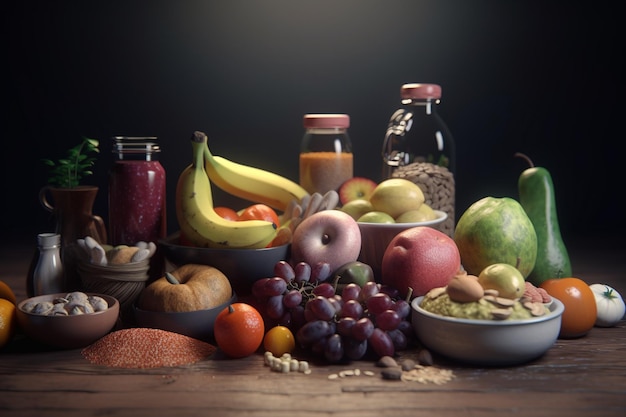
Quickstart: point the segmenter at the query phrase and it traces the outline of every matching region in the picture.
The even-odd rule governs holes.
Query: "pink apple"
[[[302,261],[312,265],[322,262],[327,262],[333,271],[349,262],[356,261],[359,255],[361,247],[361,236],[359,227],[356,221],[348,214],[335,209],[336,210],[324,210],[316,213],[304,219],[295,230],[292,237],[291,252],[292,262],[295,264]]]
[[[461,267],[459,251],[453,239],[438,230],[429,227],[421,226],[404,230],[394,237],[385,250],[382,261],[381,274],[381,282],[397,289],[404,298],[407,294],[409,287],[412,288],[412,297],[424,295],[433,288],[445,286],[457,273]]]

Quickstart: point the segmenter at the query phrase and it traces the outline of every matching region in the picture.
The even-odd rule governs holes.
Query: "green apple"
[[[407,211],[417,209],[421,206],[425,199],[424,195],[420,187],[416,184],[408,180],[401,178],[390,178],[379,183],[372,193],[369,199],[375,211],[381,211],[386,213],[395,218]]]
[[[455,229],[454,240],[459,250],[463,266],[467,272],[473,275],[478,275],[487,266],[498,263],[505,263],[516,267],[525,279],[534,268],[537,255],[537,238],[534,226],[519,202],[509,197],[498,198],[492,197],[486,197],[472,204],[460,217]]]
[[[356,199],[351,201],[350,201],[343,205],[340,210],[350,215],[354,219],[356,220],[364,214],[368,212],[373,211],[373,207],[369,201],[364,199]]]
[[[518,299],[524,294],[525,288],[525,280],[520,271],[516,268],[508,264],[500,263],[496,263],[488,266],[481,271],[478,277],[478,281],[484,289],[493,289],[498,291],[498,296],[511,299]]]
[[[367,281],[375,281],[374,272],[370,265],[359,261],[354,261],[343,265],[336,270],[334,274],[334,278],[337,284],[336,294],[341,294],[341,290],[349,283],[356,283],[362,288]]]
[[[366,213],[357,219],[357,222],[368,223],[395,223],[394,218],[390,215],[384,212],[378,211],[371,211]]]
[[[424,203],[419,208],[414,210],[410,210],[401,214],[395,218],[396,223],[406,223],[423,222],[433,220],[437,217],[435,212],[431,207]]]

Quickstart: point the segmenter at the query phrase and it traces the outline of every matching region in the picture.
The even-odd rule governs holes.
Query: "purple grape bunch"
[[[304,262],[300,262],[293,266],[288,262],[283,260],[276,263],[274,267],[274,276],[260,279],[254,282],[252,289],[252,294],[261,305],[263,316],[273,325],[282,325],[287,327],[295,333],[306,321],[304,315],[306,302],[320,294],[334,294],[334,287],[326,281],[330,278],[332,272],[328,263],[322,262],[312,266]]]
[[[328,282],[333,273],[326,262],[311,266],[303,262],[293,266],[286,261],[279,261],[274,268],[275,276],[256,281],[252,289],[252,293],[262,305],[262,313],[275,324],[290,327],[300,347],[308,349],[332,363],[363,359],[369,351],[376,357],[393,356],[396,352],[407,348],[414,335],[409,318],[411,309],[408,301],[400,298],[396,289],[373,282],[368,282],[362,287],[355,283],[345,285],[340,294],[336,294],[336,284]]]

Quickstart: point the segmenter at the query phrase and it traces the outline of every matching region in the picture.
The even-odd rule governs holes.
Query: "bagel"
[[[210,309],[228,302],[232,296],[232,287],[227,277],[215,267],[197,264],[185,264],[170,272],[169,280],[167,275],[155,280],[143,289],[138,299],[137,305],[141,310],[168,312],[184,312]]]
[[[139,248],[135,246],[120,246],[113,249],[106,253],[109,265],[118,265],[130,263],[133,257],[139,250]]]

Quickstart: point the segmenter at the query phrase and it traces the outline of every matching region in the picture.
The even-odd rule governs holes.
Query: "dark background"
[[[594,239],[618,237],[624,230],[621,200],[624,156],[617,150],[624,138],[624,27],[618,1],[581,2],[476,0],[420,1],[385,0],[275,1],[146,1],[14,2],[3,11],[4,77],[1,167],[4,187],[1,227],[3,240],[35,241],[35,234],[53,229],[53,221],[38,203],[38,191],[46,182],[47,171],[40,159],[57,159],[86,135],[102,141],[94,176],[83,182],[101,186],[94,211],[107,220],[107,173],[112,160],[110,137],[116,135],[157,135],[164,151],[160,159],[168,174],[169,232],[177,230],[173,197],[178,174],[191,160],[189,137],[195,129],[207,132],[213,152],[237,161],[270,170],[297,180],[299,143],[303,133],[302,115],[313,112],[339,112],[351,115],[350,134],[355,152],[355,174],[379,180],[381,144],[388,119],[399,103],[399,87],[406,82],[433,82],[443,85],[443,98],[439,111],[454,135],[457,146],[457,215],[484,195],[517,197],[517,178],[526,165],[512,154],[520,150],[551,171],[556,189],[557,204],[563,239],[594,245]],[[218,192],[219,203],[240,204]]]

